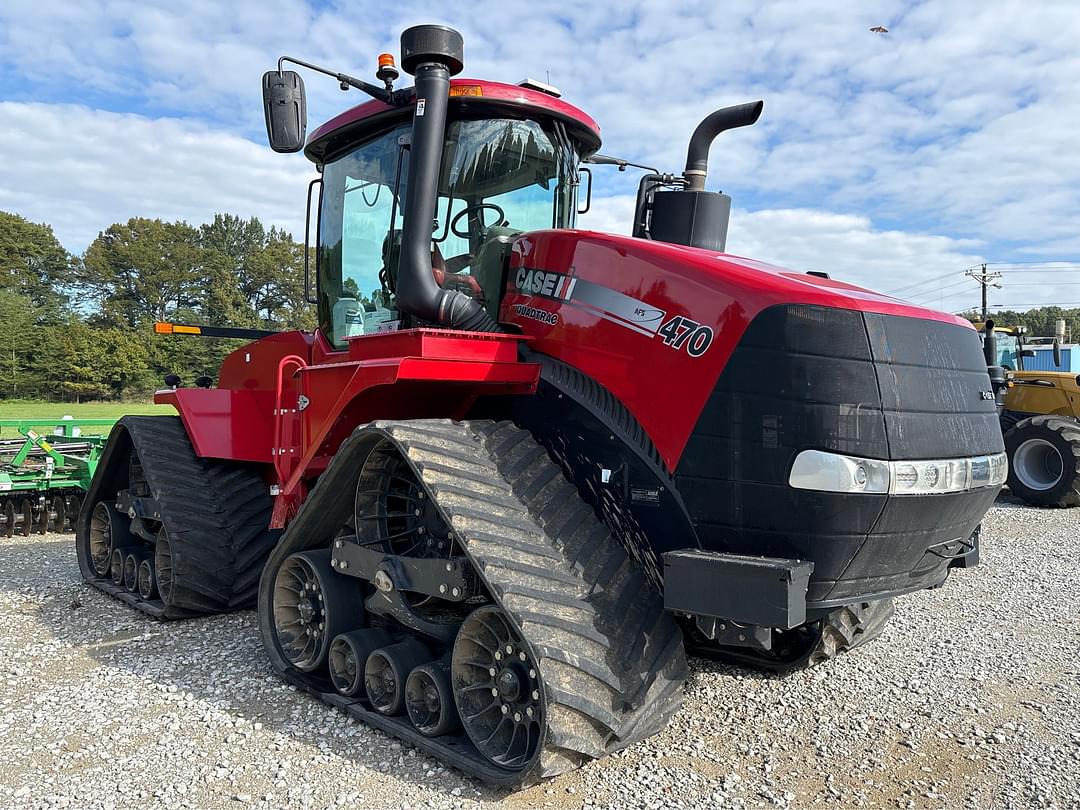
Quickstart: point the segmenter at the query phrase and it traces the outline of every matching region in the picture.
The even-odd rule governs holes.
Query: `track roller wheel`
[[[173,578],[172,547],[166,531],[163,527],[158,533],[154,549],[154,560],[153,567],[157,590],[163,602],[168,605],[171,601]]]
[[[295,553],[285,560],[278,572],[274,584],[273,614],[275,631],[283,651],[293,665],[305,672],[315,671],[326,663],[330,642],[340,634],[363,626],[367,622],[360,582],[337,574],[330,565],[331,553],[328,548]]]
[[[124,558],[123,581],[124,587],[130,592],[134,593],[138,591],[138,576],[139,568],[144,560],[144,556],[141,550],[128,551]]]
[[[157,593],[156,580],[155,581],[153,562],[151,558],[144,558],[139,565],[137,576],[137,589],[140,596],[146,600],[150,600],[156,597]]]
[[[15,526],[15,510],[14,503],[9,499],[5,499],[0,505],[0,527],[2,527],[2,536],[9,538],[13,537]]]
[[[95,573],[100,577],[111,576],[111,567],[113,552],[131,546],[134,541],[131,535],[128,521],[107,502],[102,501],[96,504],[91,516],[90,529],[88,534],[89,558]]]
[[[405,705],[410,720],[420,733],[430,737],[436,737],[456,731],[460,728],[460,720],[453,696],[450,678],[450,668],[445,662],[432,662],[415,668],[409,675],[405,687]]]
[[[113,583],[118,586],[123,586],[124,582],[124,577],[125,555],[123,549],[117,548],[110,553],[110,577]]]
[[[328,665],[331,680],[336,690],[341,694],[347,696],[355,696],[362,695],[364,690],[364,669],[368,658],[374,650],[391,644],[393,640],[389,633],[379,628],[368,628],[339,635],[333,639],[329,652]]]
[[[480,752],[493,762],[508,769],[524,768],[536,757],[543,729],[543,694],[536,665],[518,634],[501,610],[491,604],[474,610],[462,624],[453,648],[452,671],[453,692],[465,731]]]
[[[48,519],[47,529],[51,532],[61,532],[65,531],[67,523],[66,506],[65,496],[57,495],[50,500],[47,511]]]
[[[422,642],[411,638],[398,643],[377,649],[367,659],[364,670],[364,680],[367,696],[374,709],[380,713],[388,716],[399,715],[405,709],[405,686],[410,672],[423,663],[430,660],[431,654]]]

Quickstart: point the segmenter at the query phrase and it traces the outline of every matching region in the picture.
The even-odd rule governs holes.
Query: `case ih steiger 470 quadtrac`
[[[163,619],[257,605],[266,651],[281,675],[337,707],[492,783],[519,784],[565,771],[659,731],[679,706],[687,646],[781,669],[816,663],[878,634],[896,595],[941,584],[952,568],[976,561],[978,525],[1006,476],[1002,440],[978,334],[964,321],[822,277],[792,272],[723,254],[730,198],[704,190],[709,146],[719,131],[755,122],[761,102],[717,111],[698,125],[683,175],[649,173],[641,180],[632,238],[573,229],[575,212],[589,204],[581,162],[627,164],[595,155],[601,141],[595,121],[547,87],[461,79],[462,37],[444,26],[420,26],[401,35],[402,62],[416,86],[395,91],[392,59],[380,57],[379,86],[331,73],[374,97],[306,136],[303,86],[297,74],[279,69],[264,76],[268,133],[276,151],[304,151],[318,169],[317,331],[264,336],[226,357],[216,386],[159,391],[180,417],[126,418],[114,430],[80,518],[77,552],[88,581]],[[152,559],[157,595],[145,599],[109,582],[107,562],[117,547]]]

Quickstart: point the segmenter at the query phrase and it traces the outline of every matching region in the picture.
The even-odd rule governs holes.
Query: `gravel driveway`
[[[574,774],[516,794],[490,790],[282,685],[263,657],[253,612],[162,625],[81,584],[69,535],[0,540],[0,806],[101,808],[376,807],[726,807],[730,806],[933,807],[1080,807],[1080,601],[1077,597],[1080,510],[1036,510],[999,500],[983,527],[983,567],[956,575],[941,589],[901,599],[894,619],[877,643],[823,668],[781,679],[693,659],[685,707],[664,734]]]

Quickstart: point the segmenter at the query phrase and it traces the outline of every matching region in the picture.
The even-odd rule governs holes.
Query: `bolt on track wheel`
[[[110,557],[110,578],[115,585],[122,586],[124,582],[124,571],[125,557],[123,549],[117,548],[112,551]]]
[[[154,574],[153,563],[150,557],[142,560],[138,568],[137,579],[137,589],[139,594],[143,599],[148,600],[153,599],[157,594],[156,584]]]
[[[367,696],[374,709],[380,713],[389,716],[400,714],[404,710],[405,700],[405,686],[409,673],[416,667],[430,659],[431,655],[423,643],[411,638],[373,651],[366,661],[364,672],[364,680]]]
[[[100,577],[111,576],[111,559],[113,551],[131,544],[131,537],[127,521],[107,502],[103,501],[96,504],[92,512],[88,539],[89,547],[89,558],[95,573]]]
[[[171,604],[171,600],[173,580],[173,560],[171,543],[165,529],[161,528],[158,533],[154,549],[154,559],[153,568],[157,591],[162,601],[167,605]]]
[[[330,565],[331,553],[329,549],[318,549],[296,553],[287,557],[278,570],[274,581],[273,616],[276,639],[281,651],[294,667],[309,673],[325,665],[331,641],[340,634],[363,626],[366,622],[362,588],[359,580],[337,574]]]
[[[543,698],[537,666],[517,632],[501,610],[493,605],[485,605],[473,611],[462,624],[453,647],[451,674],[454,697],[466,732],[479,751],[491,761],[507,769],[518,770],[528,766],[538,753],[543,727]]]
[[[448,665],[442,662],[434,662],[415,667],[409,675],[405,687],[405,705],[409,718],[420,733],[432,737],[436,737],[458,730],[460,723],[450,683],[450,670]]]
[[[338,635],[331,643],[328,658],[328,668],[332,683],[338,692],[347,696],[356,696],[362,694],[364,689],[364,670],[367,659],[374,650],[392,643],[392,638],[388,632],[379,628],[368,628]]]

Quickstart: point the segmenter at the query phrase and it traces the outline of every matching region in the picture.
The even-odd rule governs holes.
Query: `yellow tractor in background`
[[[989,321],[975,326],[983,334],[988,362],[1003,369],[1005,386],[1000,419],[1009,465],[1008,486],[1013,495],[1032,505],[1064,507],[1080,506],[1080,376],[1070,371],[1025,370],[1024,359],[1035,356],[1035,351],[1025,347],[1026,330],[1023,326],[1003,327]],[[1058,368],[1062,366],[1059,340],[1055,339],[1053,346],[1054,365]]]

